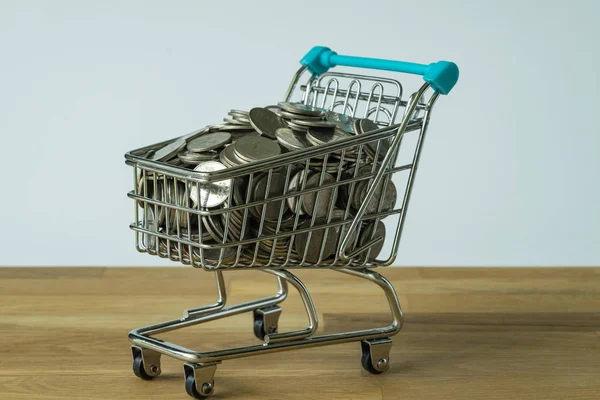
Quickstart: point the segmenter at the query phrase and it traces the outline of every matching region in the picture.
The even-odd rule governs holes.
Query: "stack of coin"
[[[224,131],[215,131],[213,132],[208,132],[193,139],[187,142],[186,150],[180,152],[176,155],[184,164],[191,165],[196,165],[201,162],[218,159],[220,150],[221,149],[230,142],[232,137],[230,132]]]
[[[186,196],[186,190],[185,185],[181,182],[176,183],[173,179],[155,175],[150,175],[144,179],[140,178],[138,181],[138,193],[142,196],[178,206],[188,207],[188,202]],[[157,226],[167,225],[171,228],[177,226],[184,228],[188,228],[188,215],[189,213],[161,206],[154,206],[150,205],[146,209],[153,209],[152,214],[153,223]],[[138,204],[143,207],[144,205],[142,201],[138,201]]]
[[[365,215],[374,214],[380,212],[387,212],[394,209],[397,199],[397,189],[390,177],[386,175],[377,186],[366,208]],[[341,186],[339,192],[338,201],[338,205],[343,209],[349,208],[353,211],[357,211],[366,200],[367,191],[371,185],[372,179],[363,179],[356,182]],[[372,166],[367,165],[358,169],[357,173],[357,177],[370,175]],[[351,176],[349,173],[346,178]]]
[[[317,191],[314,191],[300,196],[290,197],[287,198],[287,204],[292,211],[301,215],[307,214],[314,217],[320,217],[326,215],[329,211],[332,203],[335,204],[335,200],[333,197],[334,191],[331,187]],[[330,174],[326,172],[308,171],[302,169],[295,174],[291,179],[288,188],[288,193],[319,187],[325,184],[330,184],[336,182],[335,178]],[[304,187],[301,186],[304,182]]]
[[[385,225],[382,221],[378,221],[376,225],[374,222],[368,221],[365,225],[361,232],[358,243],[359,247],[365,246],[371,241],[376,239],[381,238],[381,240],[372,246],[369,250],[368,258],[370,262],[371,261],[375,260],[377,256],[382,250],[386,234],[386,230]]]
[[[139,179],[137,191],[143,197],[180,207],[215,212],[200,216],[165,206],[147,204],[144,215],[146,229],[169,234],[204,244],[224,244],[287,233],[284,237],[264,240],[244,246],[233,246],[203,251],[204,259],[215,264],[222,255],[223,262],[233,262],[240,249],[240,261],[248,262],[290,259],[312,263],[332,259],[354,213],[364,201],[370,180],[366,179],[344,186],[334,186],[339,179],[370,174],[374,163],[381,160],[389,147],[388,143],[373,141],[362,147],[362,151],[351,147],[333,154],[308,159],[287,175],[284,168],[267,170],[238,178],[218,181],[184,183],[157,173],[148,173]],[[146,154],[149,159],[204,173],[209,173],[276,157],[282,154],[343,140],[378,129],[378,125],[367,119],[360,119],[299,103],[283,102],[275,106],[253,108],[249,111],[231,109],[224,121],[177,139]],[[367,207],[366,214],[391,211],[395,206],[397,194],[392,180],[385,179],[378,187]],[[365,223],[352,237],[351,243],[362,246],[385,234],[385,226],[379,221],[376,227]],[[190,246],[171,241],[171,253],[187,262],[200,260],[200,251],[195,246],[190,254]],[[145,246],[151,248],[157,247],[164,257],[168,253],[168,241],[146,233],[142,239]],[[344,215],[349,223],[326,229],[317,229],[321,225],[344,220]],[[371,248],[369,259],[373,261],[383,246],[381,242]],[[306,232],[293,235],[294,230],[317,227],[310,236]],[[256,205],[230,210],[230,207],[244,206],[251,203]],[[299,195],[294,192],[322,188]],[[268,200],[286,194],[286,199]],[[143,199],[137,203],[145,206]]]
[[[274,258],[286,258],[290,250],[292,251],[295,249],[290,249],[290,236],[274,239],[264,239],[259,242],[259,248],[265,255],[269,255],[273,254]],[[281,223],[278,230],[276,222],[266,220],[262,228],[262,235],[274,235],[278,233],[287,231],[293,227],[295,216],[290,211],[282,217]],[[253,233],[258,237],[258,226]]]
[[[344,235],[348,232],[348,224],[334,226],[330,228],[321,228],[310,232],[310,239],[308,232],[297,234],[295,237],[295,248],[300,260],[304,260],[309,263],[316,263],[320,260],[326,260],[335,254],[338,247],[338,243],[342,240]],[[344,210],[334,209],[332,215],[331,222],[340,222],[344,220]],[[314,222],[313,226],[326,225],[328,222],[326,217],[318,217]],[[299,228],[310,228],[311,220],[307,219]],[[350,243],[356,242],[356,231],[351,234]]]

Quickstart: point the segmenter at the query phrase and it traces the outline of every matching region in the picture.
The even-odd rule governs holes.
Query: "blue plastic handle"
[[[459,75],[459,69],[455,63],[446,61],[441,61],[427,65],[414,63],[381,59],[340,55],[326,47],[320,46],[315,46],[301,59],[300,63],[308,69],[312,74],[319,75],[324,73],[334,66],[343,66],[383,70],[422,75],[425,81],[430,84],[433,89],[442,94],[448,94],[457,82]]]

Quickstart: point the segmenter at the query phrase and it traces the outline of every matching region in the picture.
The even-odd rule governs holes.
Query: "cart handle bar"
[[[342,66],[373,69],[390,71],[421,75],[425,81],[437,92],[444,95],[449,93],[457,82],[459,75],[459,69],[455,63],[446,61],[440,61],[426,65],[401,61],[340,55],[326,47],[320,46],[315,46],[301,59],[300,63],[309,70],[309,72],[315,75],[319,75],[326,72],[331,68],[337,66]]]

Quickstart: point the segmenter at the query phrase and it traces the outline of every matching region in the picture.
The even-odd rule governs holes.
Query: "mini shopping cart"
[[[448,94],[458,80],[458,67],[450,62],[442,61],[426,65],[395,61],[339,55],[326,47],[314,47],[301,61],[302,66],[294,75],[283,100],[334,111],[350,119],[358,117],[370,119],[378,124],[379,129],[330,143],[212,172],[196,172],[179,166],[153,160],[148,155],[176,140],[167,141],[129,152],[125,156],[127,165],[133,166],[134,190],[127,195],[135,201],[135,220],[130,226],[135,232],[136,250],[214,272],[218,294],[216,304],[184,310],[183,317],[133,330],[128,334],[132,345],[134,374],[148,381],[161,373],[160,358],[162,354],[184,361],[185,385],[187,393],[194,398],[205,398],[213,393],[215,368],[224,360],[294,349],[361,341],[363,368],[374,375],[388,370],[391,337],[399,332],[403,323],[403,315],[395,290],[388,280],[372,269],[378,266],[389,266],[396,256],[425,135],[433,107],[440,94]],[[383,290],[392,313],[392,321],[388,326],[333,334],[315,335],[318,325],[317,312],[307,288],[289,269],[327,268],[373,282]],[[346,207],[341,218],[334,218],[331,206],[327,217],[300,226],[297,218],[288,230],[281,229],[287,217],[280,211],[274,229],[262,230],[266,213],[262,213],[256,234],[246,235],[244,229],[233,235],[233,216],[244,225],[254,210],[278,201],[282,204],[290,198],[329,190],[334,200],[340,190],[352,196],[353,191],[363,180],[367,189],[357,210]],[[251,311],[254,319],[254,332],[262,344],[212,351],[196,351],[156,338],[158,334],[238,314]],[[157,182],[177,182],[186,199],[191,188],[239,180],[250,182],[260,174],[267,176],[265,198],[257,199],[249,196],[233,201],[231,191],[226,206],[213,209],[177,202],[178,196],[161,196]],[[275,295],[240,304],[227,306],[223,270],[253,269],[275,275],[280,289]],[[297,235],[311,235],[330,230],[340,231],[334,255],[323,260],[322,249],[317,261],[307,261],[306,254],[286,250]],[[287,332],[279,332],[278,321],[282,310],[279,306],[287,297],[289,283],[298,291],[306,309],[309,325],[304,329]],[[393,79],[328,71],[337,65],[421,75],[425,83],[405,101],[401,83]],[[386,225],[394,227],[386,257],[380,258],[370,257],[371,250],[385,241],[385,237],[376,237],[373,231],[369,240],[358,242],[357,235],[367,223],[377,223],[387,216]],[[358,167],[349,174],[327,167],[328,160],[356,157],[369,149],[375,153],[368,174],[358,173]],[[193,236],[186,228],[192,219],[220,218],[223,223],[222,241],[216,243],[207,241],[202,233]],[[292,192],[286,190],[293,170],[313,168],[316,159],[322,175],[318,187],[308,187],[304,183]],[[392,176],[402,176],[404,190],[399,190],[394,208],[384,210],[378,199]],[[270,180],[275,172],[286,177],[283,193],[272,195],[269,189]],[[167,217],[166,228],[159,228],[149,216],[150,209],[156,215],[162,212],[176,213],[170,224]],[[323,182],[324,171],[330,171],[335,178],[333,182]],[[277,243],[285,243],[283,254]],[[300,79],[306,75],[308,79],[302,84]],[[402,154],[407,155],[407,161],[402,161]]]

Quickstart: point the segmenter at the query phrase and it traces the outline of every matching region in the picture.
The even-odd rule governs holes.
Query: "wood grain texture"
[[[226,361],[217,369],[215,399],[521,399],[600,399],[600,268],[398,268],[378,270],[394,283],[407,318],[403,329],[394,339],[390,371],[376,377],[361,370],[359,343],[353,343]],[[127,333],[132,328],[181,316],[183,309],[213,302],[216,294],[212,274],[188,268],[0,268],[0,399],[186,399],[181,362],[163,356],[161,377],[147,383],[133,376]],[[323,333],[384,325],[389,322],[386,302],[378,288],[355,278],[330,271],[296,271],[310,289],[316,304]],[[245,314],[165,334],[161,337],[199,350],[258,343],[252,334],[252,316]],[[261,273],[244,271],[225,273],[231,303],[271,294],[277,289],[273,278]],[[305,327],[305,317],[298,295],[293,292],[283,304],[280,331]]]

